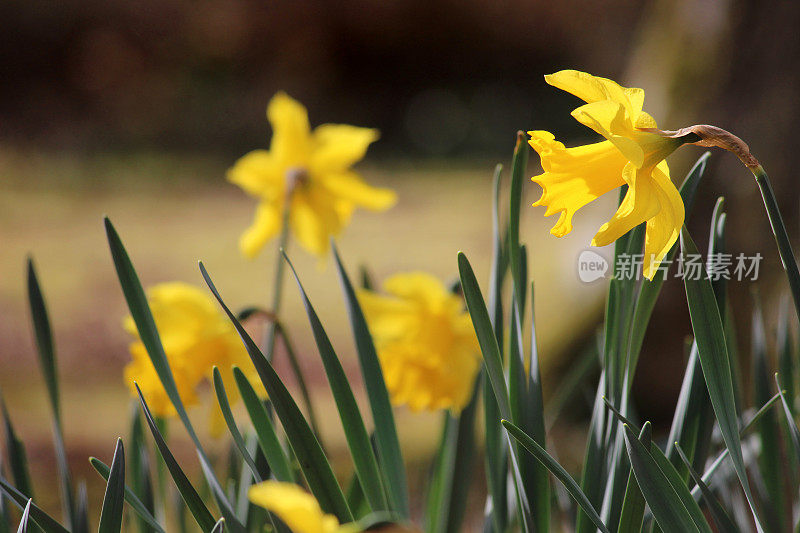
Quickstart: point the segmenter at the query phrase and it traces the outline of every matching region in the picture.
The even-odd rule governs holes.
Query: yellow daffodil
[[[392,276],[384,282],[386,296],[365,290],[360,291],[359,299],[374,340],[386,382],[393,404],[398,405],[407,404],[413,411],[445,409],[460,411],[469,401],[476,374],[479,368],[478,345],[469,315],[461,298],[448,290],[441,281],[426,273],[412,272]]]
[[[268,510],[276,515],[295,533],[334,533],[340,531],[341,527],[336,517],[332,515],[324,513],[316,499],[300,487],[292,483],[273,481],[266,481],[255,485],[249,489],[248,496],[251,502]]]
[[[255,150],[240,158],[228,172],[228,179],[259,200],[254,222],[240,238],[240,247],[244,255],[250,258],[255,257],[265,243],[281,231],[284,210],[288,208],[288,221],[295,237],[306,250],[323,257],[327,251],[330,237],[338,234],[348,222],[355,207],[361,207],[378,211],[387,209],[395,203],[396,197],[394,191],[370,187],[350,167],[363,158],[369,145],[378,138],[378,130],[338,124],[324,124],[311,131],[306,109],[299,103],[284,93],[277,93],[270,102],[266,113],[273,130],[270,150]]]
[[[255,378],[255,370],[238,335],[229,320],[220,312],[213,299],[200,288],[180,282],[158,284],[148,290],[148,302],[181,398],[186,406],[198,404],[196,390],[201,381],[210,377],[214,365],[218,366],[226,386],[226,390],[232,402],[238,398],[231,370],[233,365],[240,366],[247,376]],[[138,339],[130,345],[132,360],[124,369],[124,378],[134,397],[136,393],[133,381],[138,384],[153,414],[157,416],[172,416],[176,413],[161,383],[141,341],[132,317],[128,315],[123,323],[125,329]],[[250,381],[259,384],[258,390],[263,391],[258,378]]]
[[[575,95],[587,103],[571,112],[574,118],[604,137],[605,141],[568,149],[547,131],[531,131],[529,144],[539,153],[544,172],[531,179],[543,187],[542,197],[534,204],[548,207],[545,216],[560,213],[559,219],[550,232],[560,238],[571,231],[573,215],[582,207],[617,187],[627,184],[628,190],[617,211],[609,221],[602,225],[592,241],[592,246],[604,246],[614,241],[639,224],[646,222],[646,236],[644,250],[643,274],[651,280],[660,263],[677,239],[684,220],[684,207],[680,194],[671,181],[665,158],[688,139],[657,134],[655,119],[642,110],[645,92],[641,89],[623,87],[611,80],[572,70],[565,70],[544,77],[547,83]]]

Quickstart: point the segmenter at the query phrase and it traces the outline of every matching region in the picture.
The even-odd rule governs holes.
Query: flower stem
[[[800,318],[800,273],[787,231],[778,207],[777,201],[768,176],[761,165],[748,166],[754,176],[763,200],[774,237],[776,241],[783,267],[787,275],[798,318]]]
[[[287,200],[284,204],[279,240],[276,252],[275,272],[273,280],[272,299],[270,310],[273,316],[277,317],[281,307],[283,287],[283,279],[285,276],[285,262],[283,258],[283,252],[288,244],[289,228],[290,195],[287,195]],[[268,322],[263,341],[263,351],[265,356],[268,361],[272,361],[273,354],[275,346],[276,322],[272,320]]]

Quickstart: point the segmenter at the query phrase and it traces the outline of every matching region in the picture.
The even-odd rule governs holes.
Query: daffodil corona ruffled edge
[[[540,156],[543,173],[531,179],[543,188],[542,197],[532,205],[547,207],[545,217],[559,213],[559,218],[550,232],[560,238],[571,231],[573,215],[584,206],[617,187],[627,185],[628,189],[617,211],[609,221],[602,225],[592,241],[592,246],[606,246],[645,221],[646,231],[642,274],[649,279],[653,278],[661,262],[678,238],[685,216],[682,198],[670,178],[665,158],[687,140],[668,137],[649,131],[657,127],[654,119],[642,110],[645,95],[643,89],[622,87],[614,81],[573,70],[565,70],[544,77],[547,83],[575,95],[587,103],[572,111],[573,117],[605,138],[602,142],[571,148],[566,147],[548,131],[530,131],[530,144]]]
[[[468,403],[479,367],[479,349],[470,317],[464,306],[462,298],[450,292],[439,279],[424,272],[399,273],[387,279],[384,284],[385,295],[367,290],[359,290],[358,297],[374,340],[388,390],[394,405],[406,405],[414,411],[448,409],[458,412]]]
[[[210,378],[214,366],[218,366],[231,402],[236,402],[238,395],[232,371],[233,366],[239,366],[259,393],[266,394],[239,336],[230,322],[219,310],[214,300],[201,288],[182,282],[169,282],[156,285],[147,290],[148,302],[181,399],[185,406],[191,406],[199,403],[197,391],[200,382]],[[176,416],[176,412],[160,380],[141,340],[132,317],[128,315],[123,321],[123,328],[137,339],[130,345],[131,361],[124,369],[124,379],[134,397],[136,393],[134,382],[138,385],[153,414],[160,417]],[[212,410],[211,433],[218,433],[221,426],[219,407],[215,405]]]
[[[338,235],[348,223],[355,208],[360,207],[375,211],[384,211],[396,203],[396,195],[392,190],[372,187],[350,168],[365,156],[368,146],[379,138],[379,131],[372,129],[340,124],[323,124],[311,131],[306,108],[283,92],[279,92],[270,101],[267,110],[267,117],[273,131],[270,149],[253,151],[240,158],[227,173],[228,180],[259,200],[254,222],[240,238],[240,250],[248,258],[254,258],[267,242],[280,233],[286,218],[294,236],[302,246],[310,252],[321,257],[327,253],[330,237]]]

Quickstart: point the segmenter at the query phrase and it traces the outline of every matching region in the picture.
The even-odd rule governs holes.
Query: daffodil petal
[[[551,133],[544,131],[531,131],[529,143],[540,155],[544,173],[531,179],[543,188],[542,197],[532,205],[547,206],[546,217],[559,212],[561,217],[551,231],[554,236],[562,237],[571,231],[573,215],[582,207],[606,193],[624,184],[621,172],[627,161],[613,144],[607,141],[571,148],[567,148],[555,139]]]
[[[655,216],[660,211],[659,196],[657,189],[650,176],[652,169],[637,169],[633,164],[629,163],[623,168],[623,177],[628,185],[628,190],[618,209],[609,222],[603,224],[592,241],[592,246],[604,246],[614,241],[638,225]]]
[[[379,138],[379,130],[340,124],[324,124],[316,127],[313,133],[314,149],[310,161],[311,172],[328,172],[345,170],[365,157],[368,146]]]
[[[272,202],[260,202],[257,208],[254,222],[242,235],[239,242],[240,248],[243,254],[250,259],[254,258],[267,242],[280,232],[282,222],[280,214],[277,207]]]
[[[354,172],[347,171],[342,173],[327,174],[320,180],[324,187],[335,196],[357,205],[371,210],[380,211],[388,209],[396,203],[397,197],[395,192],[389,189],[372,187],[363,181],[359,175]]]
[[[266,199],[279,199],[283,193],[285,180],[285,167],[274,157],[272,153],[265,150],[254,150],[237,160],[233,167],[229,169],[226,176],[229,181],[239,186],[250,195]]]
[[[684,204],[679,192],[670,179],[666,162],[662,162],[654,169],[652,177],[661,207],[660,211],[653,217],[647,221],[644,251],[643,272],[644,276],[652,280],[661,262],[677,240],[684,222],[685,214]]]
[[[627,113],[630,120],[634,122],[642,108],[644,96],[644,91],[636,88],[626,88],[609,79],[595,76],[587,73],[575,70],[564,70],[545,76],[546,82],[551,85],[574,95],[588,103],[592,103],[607,100],[614,102],[623,106]]]
[[[265,481],[251,487],[248,492],[248,497],[250,501],[274,513],[295,533],[333,533],[340,527],[337,519],[324,513],[316,499],[300,487],[291,483],[272,481]]]
[[[267,117],[273,129],[271,144],[271,154],[286,168],[297,166],[305,166],[308,162],[312,147],[312,142],[308,117],[306,108],[283,92],[279,92],[270,100],[267,110]]]
[[[571,115],[581,123],[591,128],[616,146],[621,153],[639,169],[644,163],[645,157],[644,149],[631,137],[636,133],[627,121],[623,106],[610,100],[605,100],[584,105],[574,110]]]
[[[397,297],[423,303],[444,300],[451,296],[446,289],[440,280],[434,276],[425,272],[416,271],[393,275],[385,280],[383,286],[386,292]]]
[[[329,192],[313,187],[301,187],[294,193],[290,215],[290,222],[293,233],[297,239],[307,250],[321,258],[327,254],[330,237],[338,234],[345,223],[350,211],[346,206],[338,206],[335,198]]]

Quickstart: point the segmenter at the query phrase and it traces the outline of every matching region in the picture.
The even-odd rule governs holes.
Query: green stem
[[[767,213],[773,234],[775,238],[783,267],[787,275],[798,318],[800,318],[800,273],[787,231],[784,223],[768,176],[761,165],[748,166],[754,176],[762,197]]]
[[[283,279],[285,276],[285,261],[283,258],[283,252],[288,244],[289,230],[289,216],[291,201],[291,193],[289,193],[283,207],[281,232],[276,252],[275,267],[275,273],[273,281],[272,296],[273,296],[270,310],[274,317],[278,316],[282,300],[283,284]],[[272,361],[275,345],[276,321],[273,320],[268,323],[263,341],[264,355],[268,361]]]

